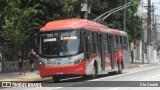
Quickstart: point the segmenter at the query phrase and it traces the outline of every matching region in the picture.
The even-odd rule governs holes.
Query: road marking
[[[152,79],[158,77],[160,77],[160,75],[157,75],[148,77],[145,78],[138,81],[142,81]]]
[[[160,77],[160,75],[156,75],[156,77]]]
[[[146,77],[148,78],[144,78],[144,80],[147,80],[151,78]]]
[[[109,78],[113,78],[118,76],[122,76],[132,74],[139,72],[140,72],[153,69],[158,68],[160,66],[155,66],[157,67],[147,69],[145,70],[134,71],[134,72],[125,73],[117,75],[106,77],[97,79],[89,80],[87,81],[97,81]]]
[[[67,78],[65,79],[61,79],[62,81],[66,80],[70,80],[75,79],[82,78],[82,76],[78,76],[78,77]]]
[[[48,90],[53,90],[62,88],[64,87],[54,87],[50,89],[45,89]]]
[[[149,78],[155,78],[157,76],[152,76]]]
[[[120,88],[112,88],[114,89],[109,89],[112,90],[116,90]]]

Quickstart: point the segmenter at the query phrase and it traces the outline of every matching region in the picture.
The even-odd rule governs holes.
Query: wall
[[[2,63],[2,73],[15,72],[19,71],[18,65],[18,61],[5,61],[3,62]],[[25,60],[25,71],[28,70],[32,69],[31,68],[29,61],[30,60]],[[37,60],[35,63],[35,69],[38,69],[38,64],[39,64]]]

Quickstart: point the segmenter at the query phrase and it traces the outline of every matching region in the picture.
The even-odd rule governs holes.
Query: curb
[[[42,78],[38,77],[40,78],[36,77],[38,78],[29,78],[19,79],[11,80],[13,79],[4,81],[5,82],[11,82],[9,81],[14,82],[43,82],[47,81],[52,80],[52,77],[48,77]]]
[[[138,64],[131,64],[130,63],[129,68],[133,68],[141,66]]]
[[[17,76],[17,73],[16,76],[12,77],[14,78],[11,77],[12,75],[10,77],[10,74],[8,78],[6,77],[3,77],[7,79],[4,79],[0,80],[0,81],[4,81],[8,82],[6,81],[17,82],[40,82],[52,80],[52,79],[51,75],[50,77],[42,77],[44,78],[40,77],[40,76],[38,72],[36,73],[32,73],[35,75],[29,74],[25,76],[21,75],[23,76]],[[5,75],[6,74],[2,74],[5,76],[7,75],[8,76],[9,73],[8,73]],[[12,74],[14,75],[16,74]]]
[[[22,80],[21,78],[20,80],[15,80],[15,81],[18,81],[18,82],[43,82],[44,81],[52,80],[52,77],[45,77],[45,78],[37,77],[37,78],[28,78],[28,79],[26,78]],[[14,80],[13,80],[14,81]]]

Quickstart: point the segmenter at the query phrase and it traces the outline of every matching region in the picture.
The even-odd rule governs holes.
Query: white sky
[[[156,15],[160,15],[160,0],[151,0],[151,6],[153,2],[154,3],[155,9],[155,13]],[[148,0],[143,0],[143,6],[147,6],[148,4]],[[147,8],[143,8],[143,11],[146,12],[147,12]]]

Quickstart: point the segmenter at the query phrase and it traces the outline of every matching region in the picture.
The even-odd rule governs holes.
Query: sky
[[[155,9],[155,14],[160,16],[160,0],[151,0],[151,6],[153,2],[154,3]],[[143,6],[147,6],[148,4],[148,0],[142,0],[143,2]],[[143,12],[147,12],[147,8],[145,8],[147,7],[143,8]],[[159,16],[159,18],[160,18],[160,17]]]

